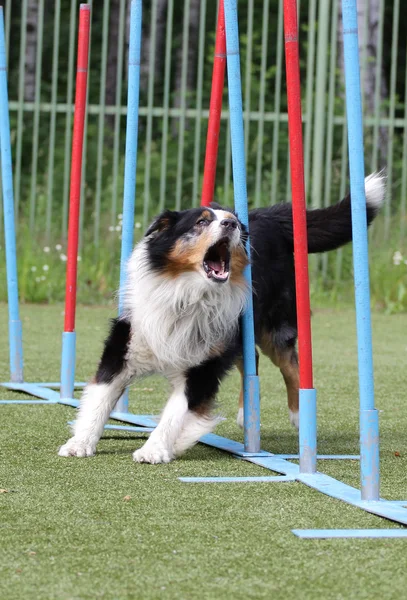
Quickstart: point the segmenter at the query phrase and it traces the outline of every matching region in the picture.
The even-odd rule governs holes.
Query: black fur
[[[96,374],[96,383],[110,383],[122,370],[125,364],[125,358],[130,337],[130,323],[126,320],[117,318],[112,320],[110,333],[105,342],[104,350]]]
[[[180,212],[167,210],[158,216],[146,232],[145,237],[154,236],[148,241],[149,263],[152,268],[159,271],[163,270],[167,265],[167,256],[181,236],[188,234],[192,235],[197,222],[202,214],[203,210],[201,206],[201,208],[179,211]]]
[[[211,408],[219,388],[220,383],[223,378],[233,366],[237,355],[240,353],[240,346],[236,343],[232,345],[222,356],[207,360],[200,365],[188,370],[186,374],[186,394],[188,401],[188,406],[189,410],[198,412],[207,408]]]
[[[352,239],[351,204],[349,193],[341,202],[326,208],[307,211],[308,253],[318,253],[333,250],[351,241]],[[249,222],[251,236],[253,237],[253,227],[259,219],[266,227],[275,224],[280,231],[281,237],[293,253],[293,231],[292,204],[282,203],[266,209],[256,209],[250,212]],[[377,209],[367,204],[367,220],[368,226],[377,214]]]
[[[295,350],[297,335],[296,301],[293,239],[292,204],[279,204],[271,207],[252,210],[249,214],[249,224],[251,251],[253,297],[256,344],[261,345],[261,336],[265,333],[269,335],[276,350],[282,354]],[[337,204],[327,208],[307,211],[308,251],[312,253],[330,251],[352,241],[350,195]],[[188,372],[188,402],[191,410],[199,410],[209,404],[216,394],[220,381],[228,371],[234,360],[240,355],[241,349],[240,341],[236,339],[222,357],[206,362]],[[367,223],[371,223],[377,211],[368,205],[367,210]],[[212,204],[212,208],[222,208],[216,204]]]

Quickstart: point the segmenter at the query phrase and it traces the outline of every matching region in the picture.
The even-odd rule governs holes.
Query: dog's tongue
[[[208,267],[216,273],[214,274],[221,275],[224,273],[224,268],[222,265],[221,261],[214,261],[208,260],[207,263]]]

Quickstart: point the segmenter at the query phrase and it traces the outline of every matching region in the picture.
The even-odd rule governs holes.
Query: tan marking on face
[[[201,269],[204,257],[208,249],[213,243],[212,238],[208,230],[204,230],[199,236],[194,239],[192,244],[185,240],[179,239],[170,253],[169,253],[166,271],[171,277],[176,277],[185,272],[189,272]]]
[[[230,279],[231,283],[236,284],[244,284],[244,278],[243,271],[248,263],[248,259],[246,254],[241,246],[239,246],[231,250],[230,267]]]
[[[202,213],[201,217],[206,219],[211,220],[213,219],[213,214],[208,210],[204,210]]]

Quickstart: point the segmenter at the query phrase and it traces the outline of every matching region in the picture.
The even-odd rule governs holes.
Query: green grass
[[[135,465],[130,454],[143,443],[142,435],[108,432],[100,442],[97,455],[90,459],[61,459],[56,448],[68,438],[67,420],[74,416],[74,410],[59,406],[1,406],[0,445],[0,487],[9,491],[0,495],[0,597],[6,600],[23,599],[225,599],[262,598],[287,599],[404,598],[406,540],[345,540],[323,541],[298,540],[291,532],[291,528],[353,528],[396,527],[384,520],[327,497],[297,483],[263,484],[189,485],[178,482],[180,475],[267,475],[266,471],[199,444],[172,465]],[[354,311],[320,311],[314,313],[315,375],[319,406],[319,452],[354,453],[358,452],[358,409]],[[373,315],[374,333],[376,396],[381,421],[382,496],[395,499],[407,499],[407,413],[405,402],[406,315]],[[22,307],[27,380],[58,380],[62,316],[61,305]],[[263,449],[295,453],[297,438],[288,422],[283,383],[279,372],[263,359],[261,365]],[[114,314],[114,308],[78,307],[78,380],[93,375],[108,317]],[[130,397],[133,411],[157,413],[163,405],[168,385],[157,377],[138,382]],[[231,375],[222,386],[219,409],[227,418],[217,432],[239,439],[243,436],[234,423],[239,383],[238,374]],[[320,469],[358,487],[358,465],[357,461],[320,462]],[[6,306],[0,304],[0,330],[3,343],[0,349],[1,380],[7,379]],[[18,396],[4,390],[2,398]]]

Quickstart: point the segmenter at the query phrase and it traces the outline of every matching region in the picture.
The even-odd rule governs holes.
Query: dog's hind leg
[[[243,376],[244,372],[243,367],[243,358],[239,357],[236,361],[236,366],[240,372],[241,378],[241,386],[240,390],[238,411],[236,419],[237,425],[242,428],[244,427],[244,411],[243,406],[244,402],[243,383]],[[259,355],[256,349],[256,373],[258,376]]]
[[[109,416],[117,401],[132,378],[126,359],[128,345],[130,338],[130,325],[128,321],[116,318],[113,322],[110,334],[105,343],[105,348],[94,380],[86,386],[82,396],[78,415],[73,427],[73,437],[59,449],[59,455],[66,457],[70,456],[85,457],[94,455],[97,443],[101,436]]]
[[[287,391],[287,395],[289,414],[291,424],[298,429],[299,425],[299,379],[298,358],[295,345],[291,343],[283,347],[278,346],[273,343],[271,334],[265,333],[261,338],[260,343],[260,347],[263,353],[270,358],[273,363],[279,368],[283,376]]]

